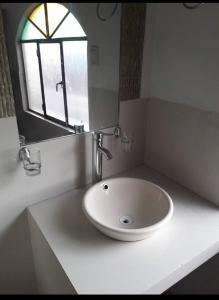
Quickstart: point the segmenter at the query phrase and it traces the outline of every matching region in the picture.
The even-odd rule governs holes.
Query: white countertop
[[[174,205],[174,214],[168,225],[146,240],[135,242],[122,242],[114,240],[102,234],[87,220],[82,211],[81,204],[83,195],[86,189],[73,190],[51,199],[46,200],[30,207],[28,209],[59,262],[78,294],[160,294],[203,263],[219,252],[219,208],[146,166],[142,166],[118,175],[123,176],[141,178],[154,182],[166,190],[172,198]]]

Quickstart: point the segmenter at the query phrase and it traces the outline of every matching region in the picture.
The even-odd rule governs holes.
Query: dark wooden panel
[[[120,56],[120,91],[119,93],[120,101],[139,98],[140,96],[141,78],[143,51],[145,24],[146,7],[146,3],[122,3],[121,20],[121,33]]]

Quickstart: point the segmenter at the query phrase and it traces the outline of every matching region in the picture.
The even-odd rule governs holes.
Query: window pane
[[[46,111],[47,115],[63,121],[65,121],[64,103],[63,96],[63,90],[61,86],[62,85],[58,85],[58,91],[56,91],[56,84],[62,81],[61,65],[60,54],[60,45],[56,43],[47,43],[43,44],[40,44],[41,59],[42,67],[43,78],[44,90],[46,106]]]
[[[83,123],[85,126],[85,130],[88,130],[88,94],[87,71],[87,41],[68,41],[63,43],[64,58],[65,68],[65,73],[66,87],[68,108],[69,122],[70,125],[77,125]]]
[[[25,25],[24,30],[23,29],[21,40],[25,40],[40,39],[45,39],[45,37],[33,24],[29,21],[27,21]]]
[[[63,18],[67,13],[68,12],[67,8],[63,5],[55,3],[47,3],[48,16],[49,30],[49,34],[50,36],[61,21]]]
[[[24,62],[25,72],[27,91],[28,96],[29,108],[37,112],[42,113],[43,113],[42,106],[42,99],[40,82],[39,67],[37,55],[37,51],[36,53],[37,48],[36,43],[23,43],[22,46]]]
[[[37,25],[44,33],[46,36],[46,30],[45,15],[44,4],[42,4],[36,8],[30,16],[29,19]]]
[[[74,16],[70,13],[64,21],[60,27],[54,35],[53,38],[70,37],[79,37],[86,36],[81,26]]]

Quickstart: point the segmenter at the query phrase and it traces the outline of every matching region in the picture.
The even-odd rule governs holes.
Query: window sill
[[[57,123],[51,120],[47,119],[46,118],[35,113],[31,111],[27,110],[23,112],[26,114],[34,117],[35,117],[42,120],[43,121],[48,122],[48,123],[58,127],[62,129],[67,131],[72,134],[75,134],[75,131],[74,130],[70,128]]]

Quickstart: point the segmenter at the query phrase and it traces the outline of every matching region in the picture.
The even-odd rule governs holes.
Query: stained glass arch
[[[21,35],[21,41],[49,39],[64,38],[81,37],[85,39],[86,35],[80,24],[74,16],[64,5],[57,3],[43,3],[36,7],[33,11],[28,17]]]

